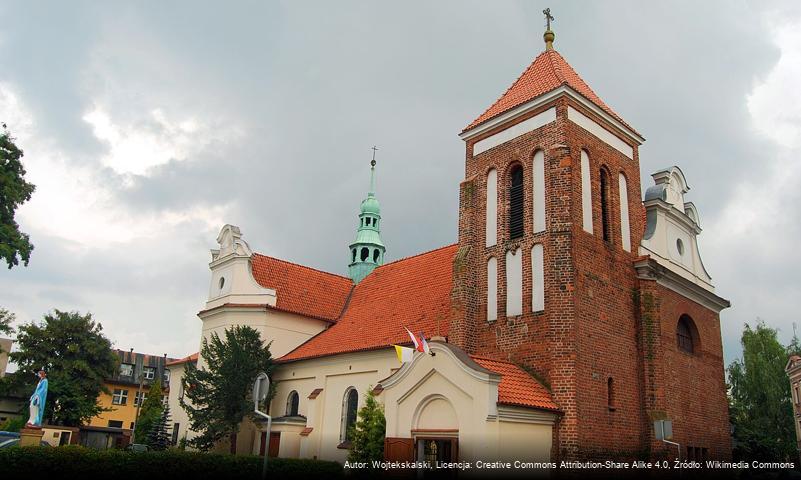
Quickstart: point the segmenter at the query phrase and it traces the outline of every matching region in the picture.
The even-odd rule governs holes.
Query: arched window
[[[497,259],[494,257],[490,257],[487,262],[487,321],[493,321],[497,320],[497,310],[498,306],[497,299],[498,292],[497,277]]]
[[[676,335],[677,347],[681,350],[687,353],[695,353],[697,333],[693,320],[688,315],[684,314],[680,318],[677,324],[676,331]]]
[[[354,262],[356,261],[356,257],[357,253],[355,247],[352,251],[352,262]]]
[[[297,416],[299,407],[299,396],[298,392],[293,390],[288,396],[287,400],[286,411],[286,416]]]
[[[510,172],[509,193],[509,235],[511,239],[522,237],[524,232],[524,199],[525,195],[523,185],[523,168],[519,165],[515,165]]]
[[[379,249],[375,249],[373,252],[373,261],[374,263],[378,263],[380,253]]]
[[[607,396],[608,408],[613,411],[615,407],[615,398],[614,381],[612,377],[609,377],[607,383]]]
[[[360,257],[361,261],[365,261],[368,257],[369,259],[369,250],[367,247],[363,247],[361,250]]]
[[[341,442],[351,441],[352,428],[356,423],[358,404],[358,393],[354,387],[351,387],[346,390],[343,402],[341,429],[341,433],[340,438]]]
[[[497,181],[497,172],[494,168],[487,173],[486,196],[485,237],[485,245],[488,247],[496,245],[497,241],[497,206],[498,202]]]
[[[611,210],[609,205],[610,195],[609,177],[605,169],[601,169],[600,174],[600,193],[602,230],[603,240],[608,242],[611,241]]]

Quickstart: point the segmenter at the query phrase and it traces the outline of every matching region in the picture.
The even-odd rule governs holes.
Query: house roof
[[[277,304],[271,308],[333,322],[340,316],[353,286],[352,280],[346,277],[322,271],[264,255],[254,253],[252,257],[252,268],[254,279],[263,287],[276,290]]]
[[[465,128],[463,132],[544,94],[563,86],[568,86],[603,110],[628,128],[634,131],[627,123],[608,106],[599,97],[556,50],[545,50],[537,56],[531,64],[495,103]]]
[[[481,357],[471,356],[474,361],[485,368],[501,375],[501,381],[498,387],[498,403],[502,404],[526,407],[531,407],[557,411],[559,407],[553,400],[549,391],[538,381],[520,367],[512,363]]]
[[[383,348],[393,344],[405,344],[411,342],[404,328],[407,327],[416,334],[422,331],[427,335],[447,335],[449,326],[450,294],[452,282],[452,261],[458,245],[449,245],[435,250],[386,264],[377,268],[354,288],[344,312],[336,323],[279,359],[283,362],[350,352]]]
[[[197,362],[199,354],[199,352],[197,352],[190,355],[180,359],[168,361],[165,366],[177,365],[192,362]]]

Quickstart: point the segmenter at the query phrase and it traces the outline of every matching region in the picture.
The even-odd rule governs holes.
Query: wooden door
[[[270,432],[269,450],[268,451],[269,457],[278,457],[280,442],[280,432]]]

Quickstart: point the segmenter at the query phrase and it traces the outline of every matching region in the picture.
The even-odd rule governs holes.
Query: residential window
[[[180,423],[174,423],[172,431],[172,445],[177,445],[178,441],[179,431],[180,427]]]
[[[112,399],[112,404],[117,405],[126,405],[128,396],[128,389],[114,389]]]
[[[165,387],[169,385],[170,379],[170,370],[168,369],[164,369],[162,375],[162,386]]]
[[[133,376],[133,364],[123,363],[120,366],[120,376],[125,376],[129,377]]]
[[[147,380],[152,380],[156,377],[155,376],[156,369],[152,367],[144,367],[143,371],[144,377]]]
[[[108,422],[108,427],[113,428],[122,428],[123,424],[123,422],[122,421],[110,420]]]
[[[135,395],[134,402],[134,406],[140,406],[145,400],[147,396],[146,392],[141,391],[137,391]]]

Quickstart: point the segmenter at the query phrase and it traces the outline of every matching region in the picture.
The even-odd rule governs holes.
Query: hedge
[[[100,475],[118,478],[185,478],[194,480],[207,478],[260,479],[263,457],[208,453],[190,452],[175,450],[136,453],[117,450],[96,450],[78,446],[49,447],[14,447],[0,449],[0,478],[12,473],[34,475],[29,478],[41,478],[45,475],[54,475],[58,478],[93,478]],[[282,479],[303,478],[341,478],[345,475],[342,466],[337,462],[303,459],[269,458],[268,463],[268,478]]]

